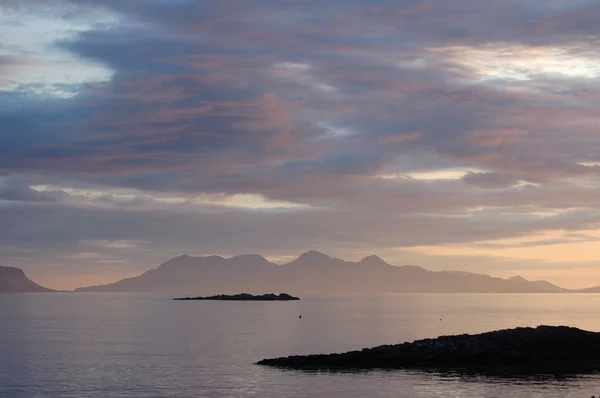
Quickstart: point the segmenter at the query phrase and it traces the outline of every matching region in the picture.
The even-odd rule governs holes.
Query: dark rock
[[[435,339],[420,340],[410,343],[382,346],[339,354],[296,356],[260,360],[257,364],[284,368],[306,370],[355,370],[378,369],[420,369],[459,370],[491,372],[566,374],[600,370],[600,333],[586,331],[564,326],[540,326],[536,328],[520,328],[497,331],[474,335],[441,336]]]
[[[205,297],[197,297],[175,298],[172,300],[210,300],[233,301],[286,301],[301,300],[297,297],[295,297],[285,293],[282,293],[278,295],[271,293],[272,294],[257,295],[253,295],[246,293],[231,295],[220,295]]]

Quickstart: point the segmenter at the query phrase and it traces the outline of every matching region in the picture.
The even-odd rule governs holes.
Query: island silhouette
[[[128,278],[110,284],[76,288],[76,292],[180,293],[227,294],[237,294],[241,292],[260,294],[270,291],[283,291],[298,295],[302,294],[397,293],[600,293],[600,286],[576,290],[566,289],[545,281],[531,281],[518,276],[506,279],[483,274],[455,271],[430,271],[418,266],[411,265],[395,266],[374,255],[368,256],[357,262],[341,260],[313,250],[300,255],[297,259],[282,265],[276,264],[257,254],[243,255],[226,258],[219,256],[192,257],[188,255],[182,255],[167,261],[156,268],[147,271],[136,277]],[[57,292],[52,289],[35,284],[20,268],[0,266],[0,292]]]
[[[472,335],[467,334],[420,340],[393,345],[387,345],[366,349],[337,354],[300,355],[261,360],[257,363],[261,365],[300,370],[325,370],[330,371],[349,370],[394,369],[456,370],[479,373],[512,374],[550,374],[561,375],[600,371],[600,333],[587,331],[567,326],[540,326],[536,328],[521,328],[501,330]]]
[[[520,277],[505,279],[482,274],[452,271],[430,271],[413,265],[394,266],[375,256],[368,256],[357,262],[349,261],[331,257],[317,251],[312,250],[301,255],[297,259],[282,265],[276,264],[257,254],[243,255],[226,258],[218,256],[193,257],[186,255],[176,257],[138,276],[121,280],[111,284],[78,288],[76,292],[127,292],[172,293],[234,294],[239,292],[256,293],[283,291],[293,294],[396,293],[549,293],[600,292],[599,287],[582,290],[569,290],[545,281],[530,281]]]

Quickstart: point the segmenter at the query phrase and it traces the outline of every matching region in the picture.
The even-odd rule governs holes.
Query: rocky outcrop
[[[565,374],[600,370],[600,334],[566,326],[540,326],[536,328],[520,328],[470,335],[443,336],[433,339],[420,340],[410,343],[382,346],[339,354],[295,356],[261,360],[258,364],[285,368],[305,370],[425,369],[486,371],[495,372]]]
[[[278,295],[271,293],[272,294],[257,295],[253,295],[246,293],[231,295],[220,295],[205,297],[195,297],[175,298],[172,300],[209,300],[232,301],[288,301],[301,300],[297,297],[295,297],[285,293],[282,293]]]

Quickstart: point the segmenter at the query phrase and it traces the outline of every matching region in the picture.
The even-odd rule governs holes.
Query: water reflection
[[[454,379],[467,382],[511,383],[518,384],[545,383],[551,381],[557,381],[561,382],[574,381],[581,379],[598,378],[600,381],[600,371],[596,370],[592,370],[579,372],[555,374],[553,373],[542,374],[527,372],[518,373],[516,372],[485,370],[465,369],[378,369],[303,369],[299,370],[286,368],[271,368],[277,371],[290,374],[296,373],[300,373],[308,375],[339,375],[372,376],[399,377],[413,376],[424,377],[422,376],[433,377],[442,380]]]
[[[503,328],[563,323],[591,330],[600,330],[600,320],[595,315],[600,307],[600,296],[590,296],[452,295],[349,296],[334,298],[314,297],[288,303],[249,303],[173,302],[171,296],[111,294],[54,294],[50,295],[0,295],[0,397],[59,397],[106,396],[126,398],[153,397],[218,397],[223,396],[270,397],[404,397],[408,398],[471,397],[571,397],[592,396],[600,378],[597,373],[565,377],[488,375],[451,371],[369,371],[337,373],[286,371],[258,366],[253,363],[263,358],[312,353],[341,352],[447,334],[474,333]]]

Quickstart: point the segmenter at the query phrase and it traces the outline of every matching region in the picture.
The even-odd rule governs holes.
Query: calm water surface
[[[396,371],[379,371],[359,373],[311,373],[273,369],[254,365],[256,361],[266,357],[314,353],[338,352],[447,334],[474,333],[510,327],[565,324],[600,332],[600,295],[405,295],[309,297],[297,302],[176,302],[163,295],[109,294],[0,294],[0,397],[266,397],[545,397],[588,397],[600,394],[600,375],[557,380],[551,377],[509,379]]]

